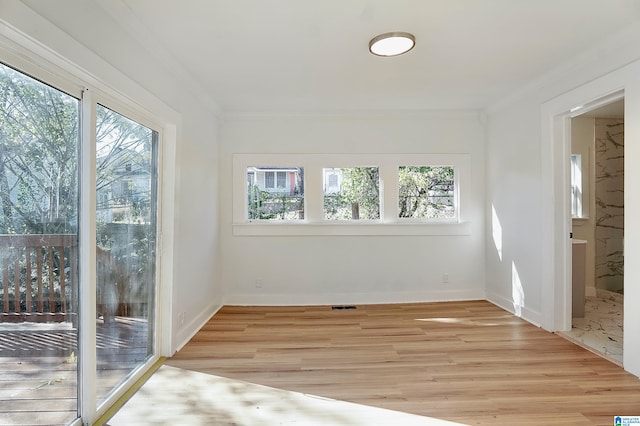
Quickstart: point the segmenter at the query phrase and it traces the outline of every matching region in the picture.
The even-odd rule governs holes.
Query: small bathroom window
[[[571,200],[572,218],[579,218],[583,217],[582,201],[583,197],[583,191],[582,184],[583,180],[582,175],[582,156],[579,154],[571,154]]]

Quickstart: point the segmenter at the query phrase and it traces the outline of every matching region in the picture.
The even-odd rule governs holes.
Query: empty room
[[[473,424],[570,425],[640,424],[640,261],[640,193],[633,182],[640,182],[640,54],[640,3],[636,0],[484,0],[333,0],[319,1],[281,0],[0,0],[0,419],[5,425],[189,425],[202,424],[469,425]]]

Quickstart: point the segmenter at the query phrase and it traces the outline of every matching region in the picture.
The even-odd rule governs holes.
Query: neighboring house
[[[290,196],[295,194],[297,179],[297,175],[300,171],[300,168],[279,168],[257,167],[249,167],[247,170],[247,182],[250,188],[257,186],[260,191],[265,191],[271,193],[288,193]]]
[[[136,154],[127,154],[123,151],[117,155],[129,156],[132,161],[121,161],[119,166],[109,173],[105,173],[105,183],[99,183],[96,195],[97,202],[96,213],[98,220],[102,220],[107,223],[124,221],[125,218],[130,219],[147,215],[141,214],[141,210],[148,207],[139,204],[149,200],[150,180],[149,172],[143,164],[136,163]],[[101,164],[101,158],[98,158],[97,163]],[[107,155],[115,155],[111,153]]]
[[[342,188],[343,175],[340,168],[323,168],[323,186],[325,194],[335,194],[340,192]]]

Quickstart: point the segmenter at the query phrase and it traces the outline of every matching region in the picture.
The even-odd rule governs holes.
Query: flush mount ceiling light
[[[404,32],[391,32],[375,36],[369,43],[369,51],[375,55],[388,57],[389,56],[396,56],[407,52],[413,48],[415,44],[415,38],[412,34]]]

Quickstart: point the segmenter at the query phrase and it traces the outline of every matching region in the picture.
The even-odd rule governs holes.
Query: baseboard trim
[[[218,304],[210,306],[192,319],[192,320],[185,324],[179,329],[174,337],[172,347],[172,355],[174,354],[184,347],[191,339],[223,306],[223,304]]]
[[[439,302],[475,300],[485,300],[486,296],[484,290],[470,289],[472,290],[460,290],[429,292],[399,292],[377,293],[352,293],[330,294],[237,294],[224,296],[223,305],[247,306],[302,306],[325,305],[346,305],[404,303]]]
[[[541,327],[541,316],[540,312],[532,310],[524,306],[521,307],[519,315],[516,311],[513,301],[510,299],[491,291],[487,291],[486,300],[507,311],[525,320],[538,327]]]

